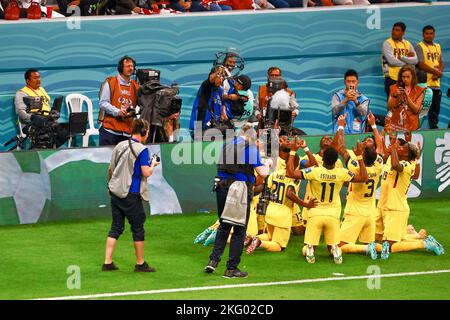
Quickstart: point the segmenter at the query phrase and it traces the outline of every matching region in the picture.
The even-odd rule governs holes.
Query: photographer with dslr
[[[28,69],[24,75],[26,81],[26,85],[16,93],[14,102],[15,106],[15,111],[19,119],[20,125],[23,132],[31,141],[31,148],[48,148],[59,147],[67,141],[68,135],[68,124],[56,123],[59,116],[59,110],[52,110],[50,107],[50,97],[41,85],[41,75],[37,69]]]
[[[255,183],[255,172],[264,178],[268,175],[272,161],[269,157],[264,165],[261,161],[260,154],[256,142],[256,132],[250,123],[247,123],[242,126],[239,136],[225,142],[219,159],[217,176],[215,180],[214,191],[216,192],[217,208],[220,224],[218,228],[213,251],[211,252],[210,259],[207,265],[203,270],[207,273],[213,273],[217,267],[225,248],[232,226],[234,231],[232,235],[230,245],[229,258],[224,275],[225,278],[246,278],[248,274],[238,269],[246,235],[246,230],[250,213],[250,206],[253,196],[253,187]]]
[[[130,80],[135,71],[136,63],[134,59],[128,56],[124,56],[119,60],[117,69],[119,73],[116,77],[108,77],[104,82],[100,90],[100,110],[98,120],[101,125],[99,132],[99,146],[111,145],[115,145],[122,141],[127,140],[131,135],[132,122],[135,115],[135,108],[137,104],[137,100],[139,85],[135,80]]]
[[[420,129],[419,118],[419,114],[421,110],[425,92],[426,89],[417,85],[418,82],[416,73],[414,67],[406,65],[399,70],[397,83],[390,87],[390,94],[388,102],[388,107],[389,111],[386,118],[390,120],[391,129],[398,131],[412,131]]]
[[[148,265],[144,258],[144,248],[145,234],[144,225],[146,218],[142,200],[148,201],[149,199],[147,180],[152,174],[154,169],[159,163],[158,157],[154,156],[150,160],[148,150],[144,144],[148,137],[150,125],[147,120],[139,119],[132,120],[132,134],[131,138],[121,142],[112,150],[111,162],[108,169],[108,188],[111,196],[112,224],[106,241],[105,260],[101,271],[113,271],[118,269],[112,259],[117,241],[124,230],[125,222],[125,217],[129,222],[133,236],[136,260],[134,272],[155,272],[156,270]]]
[[[273,95],[276,93],[269,89],[271,86],[271,82],[277,82],[277,80],[282,80],[282,70],[278,67],[274,66],[269,68],[267,72],[267,84],[260,86],[258,92],[257,96],[255,100],[254,110],[254,114],[257,118],[260,123],[260,128],[263,128],[265,126],[264,122],[267,121],[269,114],[269,110],[271,106],[269,104]],[[299,106],[296,100],[296,96],[295,92],[288,88],[286,83],[284,80],[284,88],[275,88],[277,92],[282,90],[286,92],[288,96],[289,109],[292,110],[291,115],[291,123],[293,123],[295,118],[299,113]]]

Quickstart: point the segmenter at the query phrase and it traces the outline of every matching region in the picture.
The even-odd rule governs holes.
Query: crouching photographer
[[[28,69],[25,73],[26,86],[16,92],[14,103],[16,113],[19,119],[22,132],[31,140],[31,149],[36,148],[50,148],[59,147],[67,141],[68,135],[68,124],[56,122],[60,116],[60,109],[62,102],[62,97],[55,98],[52,110],[50,107],[50,97],[41,85],[41,77],[39,71],[35,69]]]

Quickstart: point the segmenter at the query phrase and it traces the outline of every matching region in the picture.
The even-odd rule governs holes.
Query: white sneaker
[[[333,255],[333,257],[335,264],[342,264],[343,259],[342,258],[342,252],[340,248],[336,245],[333,245],[331,251]]]
[[[307,245],[306,254],[306,261],[311,264],[315,263],[314,248],[312,245]]]

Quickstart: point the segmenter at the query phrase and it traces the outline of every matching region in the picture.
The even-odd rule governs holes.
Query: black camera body
[[[42,149],[48,149],[56,147],[57,125],[58,125],[56,120],[59,118],[59,115],[51,115],[47,116],[36,114],[31,115],[31,122],[28,126],[28,136],[31,142],[31,149],[37,148]]]
[[[274,94],[278,91],[287,88],[287,84],[285,80],[281,78],[269,78],[268,81],[268,92],[272,94]]]
[[[267,186],[265,186],[257,204],[256,212],[260,215],[265,215],[270,201],[276,202],[277,200],[277,195],[273,193],[272,192]]]

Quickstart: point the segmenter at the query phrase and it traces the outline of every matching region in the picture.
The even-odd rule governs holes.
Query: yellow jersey
[[[407,161],[403,160],[399,163],[404,167],[402,172],[395,171],[392,167],[391,163],[391,159],[389,156],[388,160],[383,169],[381,181],[381,194],[377,207],[385,210],[400,211],[409,211],[409,206],[407,202],[407,194],[412,177],[414,174],[416,165],[414,161]]]
[[[368,181],[364,183],[350,183],[347,195],[347,201],[344,213],[351,215],[369,216],[376,208],[376,191],[383,166],[383,159],[379,154],[374,164],[370,167],[366,167],[368,177]],[[356,174],[358,174],[360,170],[359,164],[355,157],[350,159],[347,166],[350,171]]]
[[[289,186],[293,186],[296,195],[299,192],[300,180],[298,180],[286,177],[286,161],[278,156],[277,163],[277,170],[270,175],[268,179],[268,186],[277,197],[277,201],[270,201],[267,208],[265,219],[266,223],[277,227],[286,228],[290,228],[292,224],[292,216],[295,203],[287,197],[287,191]]]
[[[307,183],[304,197],[304,201],[308,201],[312,198],[311,187],[311,183],[308,181]],[[319,166],[323,166],[323,158],[318,153],[314,154],[313,154]],[[307,220],[309,208],[303,208],[302,213],[302,218],[303,220]],[[339,159],[338,159],[335,164],[335,168],[343,168],[343,164],[341,160]],[[300,159],[300,166],[302,162],[304,160],[308,160],[308,156],[306,155]]]
[[[304,179],[309,180],[311,187],[311,196],[319,201],[318,207],[307,210],[308,218],[315,216],[332,216],[339,219],[341,212],[341,206],[340,191],[344,183],[352,180],[355,174],[348,170],[343,168],[334,168],[330,170],[322,166],[318,167],[313,167],[302,170]]]

